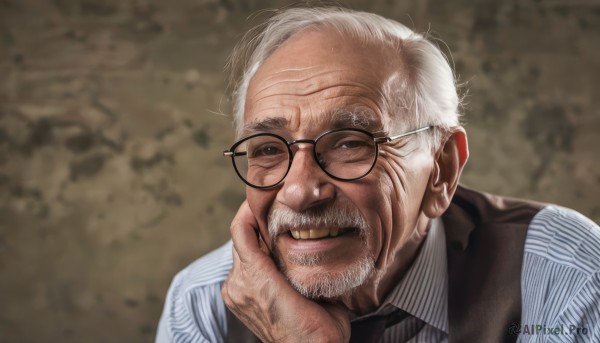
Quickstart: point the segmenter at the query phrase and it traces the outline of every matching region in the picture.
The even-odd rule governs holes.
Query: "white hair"
[[[357,39],[363,42],[373,43],[393,48],[398,52],[398,56],[408,73],[400,73],[383,87],[387,101],[396,108],[388,108],[390,116],[395,115],[404,119],[396,121],[395,129],[407,130],[432,125],[443,130],[432,130],[432,134],[418,136],[430,138],[424,141],[432,149],[437,148],[448,129],[459,125],[459,111],[460,101],[457,90],[457,84],[451,67],[440,49],[422,35],[397,22],[372,13],[360,12],[337,7],[313,7],[311,8],[289,8],[277,11],[271,18],[261,25],[248,32],[235,49],[229,61],[231,71],[230,88],[232,95],[235,127],[238,137],[242,133],[245,103],[249,84],[256,72],[271,54],[293,35],[308,28],[319,29],[332,29],[342,35]]]

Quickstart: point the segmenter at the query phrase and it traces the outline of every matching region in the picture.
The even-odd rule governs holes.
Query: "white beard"
[[[313,299],[333,299],[349,293],[355,288],[362,285],[372,276],[375,264],[374,259],[370,256],[366,256],[348,266],[343,271],[334,273],[322,272],[317,272],[313,273],[308,277],[298,275],[292,271],[281,269],[290,283],[299,293],[308,298]],[[288,260],[296,265],[311,266],[318,268],[320,258],[313,255],[303,255],[295,256],[288,253]]]
[[[314,272],[307,277],[305,273],[295,272],[284,266],[283,258],[276,247],[275,241],[272,241],[274,258],[280,269],[292,286],[302,295],[311,299],[332,299],[347,294],[370,279],[375,268],[375,259],[372,255],[364,256],[348,265],[343,271],[334,273],[328,272]],[[268,227],[271,237],[275,237],[290,228],[309,227],[352,227],[358,229],[360,237],[364,240],[369,229],[366,221],[355,207],[330,205],[299,213],[295,212],[285,207],[273,209],[269,215]],[[311,255],[290,253],[285,257],[289,264],[305,267],[314,267],[317,271],[320,266],[326,262],[324,256],[319,254]]]

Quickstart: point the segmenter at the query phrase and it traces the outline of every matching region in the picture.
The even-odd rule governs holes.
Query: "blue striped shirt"
[[[442,221],[438,218],[432,221],[431,227],[419,252],[410,268],[388,297],[384,301],[378,310],[371,314],[356,319],[359,319],[380,313],[383,314],[388,313],[395,309],[405,310],[410,316],[385,331],[382,342],[446,342],[448,335],[448,290],[447,285],[448,281],[446,249],[446,243]]]
[[[600,342],[600,228],[590,220],[571,210],[556,206],[547,206],[536,215],[530,224],[526,238],[521,279],[522,297],[522,312],[521,323],[516,323],[520,342]],[[156,342],[224,342],[227,335],[226,309],[219,291],[232,265],[232,244],[228,241],[224,246],[199,259],[176,275],[168,292],[163,313],[160,319]],[[413,264],[401,281],[375,313],[386,312],[394,308],[399,308],[409,313],[408,317],[385,332],[382,342],[446,342],[448,338],[447,284],[448,280],[444,228],[441,220],[434,220],[430,231]]]

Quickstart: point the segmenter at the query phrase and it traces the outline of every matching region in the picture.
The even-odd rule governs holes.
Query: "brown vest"
[[[525,240],[529,223],[544,204],[501,197],[475,191],[459,186],[449,208],[442,217],[445,227],[448,261],[449,289],[448,293],[449,343],[468,342],[515,342],[517,337],[509,333],[510,323],[519,323],[521,315],[521,269]],[[228,343],[248,343],[261,342],[228,310]]]

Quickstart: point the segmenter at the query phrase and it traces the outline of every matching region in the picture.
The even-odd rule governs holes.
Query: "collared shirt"
[[[428,233],[413,263],[399,283],[392,291],[377,310],[371,314],[356,318],[361,319],[374,315],[389,313],[397,308],[407,312],[410,316],[386,330],[382,339],[383,343],[408,342],[446,342],[448,335],[448,282],[446,244],[443,222],[438,218],[433,220]]]
[[[516,327],[507,327],[507,330],[519,330],[518,342],[600,342],[600,229],[596,224],[574,211],[556,206],[546,206],[534,217],[527,232],[521,277],[522,312],[521,323],[515,323]],[[227,323],[225,306],[221,297],[220,289],[232,266],[232,245],[230,241],[222,247],[199,259],[176,275],[170,287],[156,337],[156,342],[224,342],[227,335]],[[441,221],[431,227],[431,231],[409,271],[385,301],[379,311],[389,310],[389,306],[397,307],[409,312],[411,316],[387,330],[383,338],[383,342],[445,342],[448,338],[447,291],[447,269],[439,267],[446,265],[445,243]],[[430,267],[438,272],[428,271]]]

